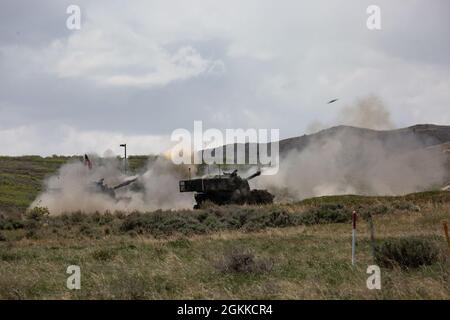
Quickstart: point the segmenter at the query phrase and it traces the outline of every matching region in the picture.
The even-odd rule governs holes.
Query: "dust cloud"
[[[394,125],[390,117],[390,113],[380,98],[374,95],[370,95],[360,99],[353,105],[344,107],[339,113],[336,120],[338,124],[346,125],[378,130],[385,130],[394,129]]]
[[[345,125],[358,127],[377,130],[388,130],[396,128],[391,119],[389,111],[383,102],[382,99],[375,95],[369,95],[359,99],[353,104],[345,106],[339,110],[332,122],[327,124],[317,120],[311,122],[307,127],[306,131],[309,133],[314,133],[332,126],[339,125]]]
[[[382,195],[398,195],[421,191],[440,186],[448,175],[448,170],[446,166],[446,157],[439,148],[426,148],[412,136],[394,137],[385,137],[381,138],[369,130],[342,126],[323,131],[322,135],[310,141],[306,147],[299,151],[292,151],[281,157],[279,171],[275,176],[261,176],[257,186],[261,188],[266,188],[275,195],[277,201],[293,201],[315,196],[349,194]]]
[[[191,194],[180,193],[178,189],[178,181],[187,177],[185,166],[176,166],[169,160],[163,157],[158,157],[155,161],[150,161],[140,174],[133,176],[129,176],[123,173],[123,163],[115,158],[99,158],[91,156],[93,165],[91,170],[81,162],[75,161],[62,166],[56,175],[49,178],[45,181],[45,191],[34,202],[30,207],[47,207],[51,214],[60,214],[65,212],[82,211],[87,213],[108,211],[112,212],[117,211],[129,212],[136,211],[146,211],[160,209],[176,209],[193,208],[193,198]],[[126,187],[115,190],[115,197],[103,192],[96,184],[101,178],[107,187],[113,187],[123,182],[136,178],[136,182]]]
[[[347,126],[337,126],[313,134],[305,147],[300,150],[292,150],[280,157],[279,173],[272,176],[263,176],[253,184],[256,188],[266,188],[276,196],[277,201],[293,201],[315,196],[353,194],[378,195],[398,195],[438,188],[448,179],[448,171],[447,158],[440,148],[427,147],[408,129],[399,130],[394,134],[389,134],[385,131],[377,131]],[[359,125],[375,128],[393,128],[388,113],[378,98],[372,96],[361,100],[354,106],[345,108],[339,118],[346,119],[346,124]]]

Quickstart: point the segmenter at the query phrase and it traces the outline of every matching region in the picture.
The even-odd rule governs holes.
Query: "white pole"
[[[120,144],[120,147],[124,147],[124,157],[123,168],[125,174],[127,170],[127,145],[125,144]]]
[[[352,216],[352,265],[356,264],[355,263],[355,256],[356,238],[356,211],[353,211]]]

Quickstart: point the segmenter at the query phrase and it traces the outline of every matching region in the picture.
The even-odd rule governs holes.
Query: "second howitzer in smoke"
[[[138,179],[136,178],[132,178],[134,179],[127,180],[113,187],[110,187],[104,183],[104,179],[102,179],[97,182],[95,182],[95,191],[103,193],[111,197],[112,198],[116,199],[116,195],[115,191],[121,188],[129,185],[133,183]]]
[[[237,175],[237,170],[234,170],[233,172],[206,178],[202,178],[183,180],[179,181],[180,192],[196,192],[194,196],[196,201],[195,209],[199,208],[204,201],[209,201],[218,205],[231,204],[263,204],[272,203],[274,196],[266,190],[251,190],[248,181],[260,175],[260,170],[246,178],[242,178]]]

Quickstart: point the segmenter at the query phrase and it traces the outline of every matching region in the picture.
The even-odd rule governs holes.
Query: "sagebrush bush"
[[[40,221],[46,217],[50,216],[49,215],[49,209],[45,207],[34,207],[26,212],[25,217],[30,220]]]
[[[62,214],[59,218],[61,219],[62,223],[68,225],[72,226],[74,225],[81,224],[86,221],[90,219],[91,214],[86,214],[80,211],[76,211],[76,212]]]
[[[323,204],[321,205],[310,209],[302,215],[299,219],[299,223],[309,225],[313,224],[334,223],[343,223],[351,221],[351,211],[340,204]]]
[[[290,213],[283,209],[270,207],[262,208],[234,206],[218,207],[194,211],[183,210],[174,212],[168,211],[160,211],[144,213],[134,212],[123,219],[119,226],[119,231],[129,233],[161,235],[169,235],[178,233],[186,235],[193,234],[200,234],[220,230],[234,230],[255,231],[270,227],[285,227],[303,224],[340,223],[351,221],[351,216],[350,211],[343,206],[338,204],[325,204],[316,208],[312,208],[305,212],[299,211]]]
[[[373,204],[375,205],[363,206],[358,207],[360,208],[355,208],[359,215],[364,219],[368,219],[370,216],[381,215],[388,213],[390,211],[390,207],[384,204]]]
[[[108,211],[106,211],[106,212],[102,214],[103,213],[96,212],[90,216],[90,220],[94,223],[95,223],[101,226],[104,225],[106,225],[110,223],[114,220],[114,216]]]
[[[1,219],[0,217],[0,230],[13,230],[20,229],[24,228],[24,224],[21,220],[13,218],[6,218],[2,217]]]
[[[0,261],[2,261],[11,262],[16,261],[21,259],[21,256],[19,254],[15,253],[0,251]]]
[[[198,214],[190,214],[187,212],[182,211],[178,212],[168,212],[162,213],[157,211],[153,213],[143,213],[135,212],[126,217],[119,228],[120,231],[125,232],[134,231],[140,234],[150,233],[156,235],[169,235],[174,233],[189,234],[193,234],[204,233],[208,228],[198,218]]]
[[[102,261],[106,261],[111,260],[115,257],[117,253],[116,250],[112,249],[97,249],[99,250],[95,250],[92,254],[92,256],[95,260]]]
[[[273,267],[273,261],[268,259],[256,258],[254,254],[251,250],[242,248],[233,248],[225,254],[223,260],[219,262],[216,266],[221,272],[228,273],[261,273],[270,272]]]
[[[72,230],[82,235],[90,237],[98,237],[111,234],[126,233],[131,235],[146,234],[151,234],[155,236],[165,236],[177,234],[187,235],[200,234],[222,230],[258,231],[265,228],[294,226],[304,224],[341,223],[350,221],[351,217],[350,210],[339,204],[323,204],[304,211],[304,209],[289,211],[288,209],[271,206],[240,206],[236,205],[224,206],[218,206],[194,211],[190,210],[168,211],[159,210],[152,212],[134,212],[128,215],[118,212],[112,214],[108,212],[103,214],[99,213],[88,214],[81,212],[66,213],[56,216],[48,216],[46,208],[34,208],[27,213],[26,219],[6,218],[0,215],[0,230],[10,230],[24,228],[28,231],[30,236],[36,235],[44,225],[50,230],[60,230],[63,237]]]
[[[42,224],[42,222],[34,218],[30,218],[30,219],[25,221],[24,228],[26,230],[25,237],[28,239],[38,239],[39,237],[39,230]]]
[[[393,207],[396,209],[404,211],[409,211],[418,212],[421,210],[420,207],[413,203],[408,201],[396,201],[393,203]]]
[[[430,265],[438,261],[439,257],[439,250],[435,244],[431,241],[414,237],[406,237],[403,238],[388,240],[377,247],[375,251],[375,257],[378,265],[385,267],[391,268],[395,266],[398,266],[404,269],[411,268],[416,268],[425,265]]]
[[[36,230],[37,229],[31,229],[26,231],[25,236],[28,239],[34,239],[34,240],[38,239],[38,234]]]

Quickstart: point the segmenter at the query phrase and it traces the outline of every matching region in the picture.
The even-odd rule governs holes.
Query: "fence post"
[[[450,237],[448,232],[448,228],[447,221],[443,221],[442,224],[443,222],[445,236],[447,241],[448,247],[449,253],[450,251]]]
[[[356,211],[353,211],[352,214],[352,265],[356,264],[355,263],[356,238],[356,224],[357,216]]]
[[[373,258],[374,263],[376,259],[375,256],[375,243],[374,228],[372,216],[369,212],[368,217],[368,222],[370,231],[370,235],[371,251]]]

